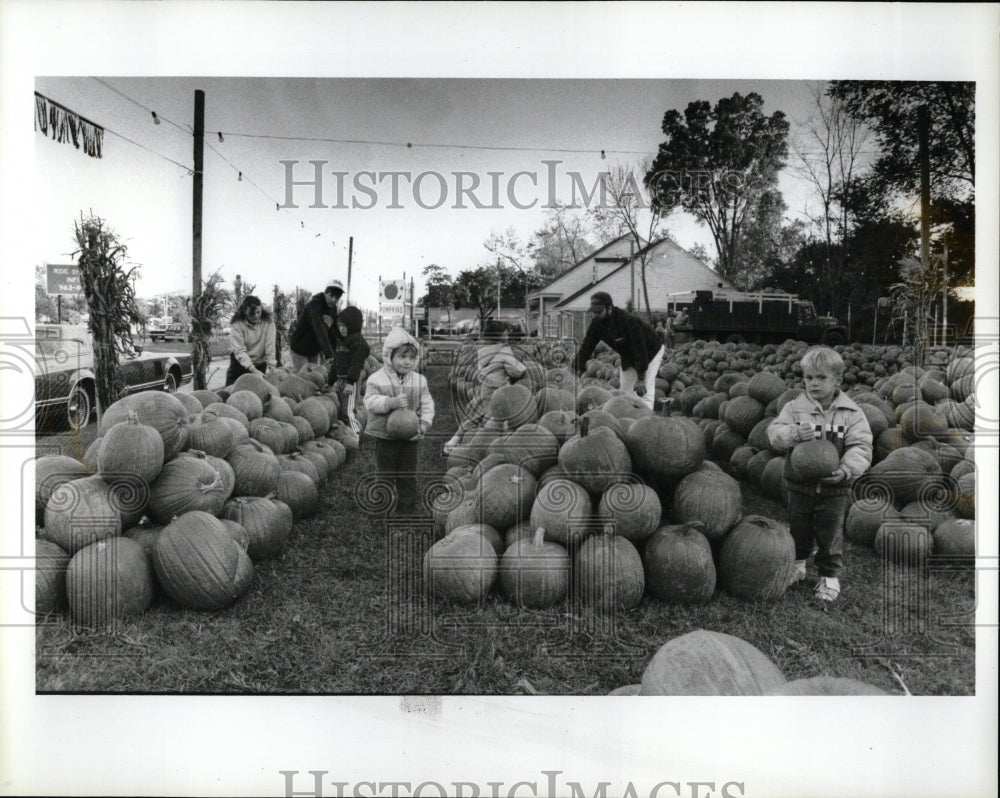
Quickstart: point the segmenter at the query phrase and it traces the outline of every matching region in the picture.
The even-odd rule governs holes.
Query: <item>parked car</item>
[[[58,431],[68,427],[72,432],[81,429],[92,421],[96,410],[96,389],[92,339],[86,326],[38,324],[36,328],[35,347],[36,353],[35,396],[36,428],[44,432]],[[144,353],[120,362],[119,372],[127,394],[152,389],[173,392],[193,378],[191,354]]]
[[[189,335],[182,324],[178,323],[171,323],[162,328],[157,328],[149,330],[148,334],[151,342],[164,341],[162,342],[175,341],[185,342],[189,340]]]

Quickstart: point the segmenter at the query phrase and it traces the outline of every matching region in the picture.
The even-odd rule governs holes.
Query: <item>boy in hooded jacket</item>
[[[394,327],[385,338],[382,351],[384,366],[368,377],[364,398],[364,404],[369,416],[366,432],[375,439],[376,474],[389,479],[394,485],[397,496],[396,514],[411,515],[416,513],[418,442],[432,425],[435,408],[426,378],[416,370],[421,350],[418,341],[402,327]],[[397,409],[409,409],[416,413],[418,423],[416,434],[408,439],[399,439],[391,436],[388,423],[389,415]]]
[[[333,362],[329,372],[329,382],[336,385],[338,394],[341,400],[341,416],[359,438],[363,429],[356,415],[356,409],[360,396],[359,383],[364,364],[370,353],[370,347],[362,334],[363,314],[357,307],[349,306],[338,314],[337,321],[339,334]]]

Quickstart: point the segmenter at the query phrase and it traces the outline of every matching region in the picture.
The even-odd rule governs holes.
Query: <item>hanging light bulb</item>
[[[601,159],[604,160],[606,159],[606,155],[605,150],[602,149],[601,152]]]
[[[220,130],[218,133],[218,139],[220,143],[223,143],[224,141],[223,135]]]
[[[239,171],[238,176],[238,181],[240,181],[240,183],[243,179],[242,173],[243,172]]]
[[[161,122],[157,115],[158,114],[154,111],[151,112],[154,123],[155,124],[160,126]]]

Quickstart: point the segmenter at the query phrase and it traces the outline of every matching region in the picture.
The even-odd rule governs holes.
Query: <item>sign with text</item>
[[[78,295],[83,293],[79,266],[75,264],[65,265],[47,264],[46,270],[46,293],[52,295]]]

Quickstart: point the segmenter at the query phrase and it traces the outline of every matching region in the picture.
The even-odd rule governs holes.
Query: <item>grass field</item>
[[[778,603],[743,603],[719,591],[709,604],[694,608],[671,607],[645,597],[637,609],[603,620],[569,604],[549,611],[523,611],[492,595],[481,608],[427,607],[421,599],[421,560],[431,538],[422,523],[403,527],[368,517],[356,500],[369,487],[374,455],[369,445],[333,474],[322,492],[319,516],[297,523],[281,557],[257,564],[251,591],[230,609],[214,613],[187,612],[161,596],[145,614],[104,632],[76,631],[65,615],[40,621],[36,631],[37,690],[105,693],[506,694],[599,695],[638,681],[649,658],[667,639],[701,627],[740,636],[769,654],[788,679],[824,674],[862,679],[895,694],[970,695],[975,691],[974,633],[975,581],[972,570],[930,570],[924,582],[907,573],[902,582],[884,586],[882,565],[873,551],[848,544],[842,598],[828,606],[814,600],[808,587],[791,588]],[[422,443],[419,467],[424,483],[446,470],[439,446],[455,428],[444,365],[426,370],[438,408],[434,433]],[[744,512],[783,518],[783,508],[744,485]],[[68,436],[53,436],[44,442],[75,449]],[[903,602],[894,599],[909,590]]]

